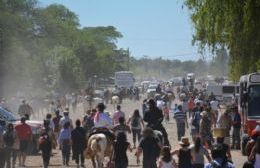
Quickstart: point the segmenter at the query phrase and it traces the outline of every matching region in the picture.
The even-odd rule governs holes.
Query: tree
[[[239,79],[240,75],[252,72],[257,71],[257,62],[259,62],[260,44],[260,24],[259,20],[260,16],[260,0],[240,0],[236,1],[230,0],[186,0],[185,3],[191,12],[191,19],[194,25],[195,29],[195,33],[193,37],[193,43],[197,43],[203,51],[208,45],[214,53],[219,48],[227,47],[229,52],[230,58],[229,62],[230,68],[230,75],[231,79],[235,80]]]

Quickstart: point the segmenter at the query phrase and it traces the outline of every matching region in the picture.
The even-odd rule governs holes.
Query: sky
[[[197,47],[191,45],[193,29],[188,10],[183,6],[184,0],[40,0],[40,5],[44,7],[50,4],[55,3],[62,4],[78,15],[82,27],[108,26],[112,26],[116,27],[118,31],[122,33],[123,38],[119,39],[117,44],[119,48],[129,49],[132,56],[139,58],[145,56],[152,58],[159,57],[166,59],[195,60],[199,60],[200,56],[197,51]]]

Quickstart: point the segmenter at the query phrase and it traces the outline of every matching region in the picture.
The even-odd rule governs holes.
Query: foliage
[[[44,8],[39,6],[37,0],[0,0],[0,61],[0,96],[4,95],[12,94],[18,90],[33,89],[40,88],[45,91],[58,90],[70,90],[85,87],[88,82],[93,76],[102,77],[112,75],[115,71],[127,69],[121,62],[114,61],[119,58],[126,56],[122,54],[127,50],[117,49],[116,45],[117,39],[122,37],[121,33],[117,31],[115,27],[110,26],[104,27],[85,27],[81,28],[79,22],[77,15],[62,5],[54,4],[48,6]]]
[[[195,33],[193,37],[193,42],[199,45],[202,50],[207,46],[211,48],[212,52],[214,52],[219,48],[227,47],[230,55],[230,61],[229,59],[230,69],[230,77],[234,80],[238,80],[241,75],[252,72],[257,71],[259,68],[258,64],[260,59],[260,24],[259,20],[260,16],[260,0],[191,0],[186,0],[185,3],[191,12],[191,19],[194,25],[195,29]]]

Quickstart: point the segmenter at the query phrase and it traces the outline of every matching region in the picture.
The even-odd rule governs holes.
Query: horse
[[[111,101],[111,105],[112,103],[115,111],[115,107],[119,104],[120,104],[120,100],[119,96],[115,95],[116,96],[112,96]]]
[[[107,138],[105,134],[101,133],[97,133],[90,136],[87,142],[87,147],[85,151],[84,152],[85,157],[92,160],[92,164],[94,168],[103,168],[104,166],[104,161],[105,157],[109,157],[111,161],[112,157],[113,151],[113,142]],[[97,161],[97,165],[96,163]]]

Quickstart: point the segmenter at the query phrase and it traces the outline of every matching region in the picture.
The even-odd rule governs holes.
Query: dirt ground
[[[169,135],[169,139],[173,149],[175,149],[179,148],[178,141],[177,142],[176,126],[175,121],[174,121],[171,116],[169,124],[164,124],[165,126]],[[124,111],[127,117],[131,115],[135,108],[136,109],[140,109],[141,111],[141,101],[139,102],[135,101],[125,100],[122,105],[122,111]],[[35,156],[29,156],[26,161],[26,167],[33,168],[43,167],[42,166],[42,161],[40,153],[39,155]],[[57,168],[59,167],[63,167],[62,164],[61,153],[58,149],[53,151],[54,154],[50,161],[50,168],[53,167]],[[246,157],[241,155],[240,151],[236,150],[232,152],[232,157],[235,164],[237,168],[240,168],[246,160]],[[133,152],[128,154],[129,162],[129,167],[133,167],[140,168],[143,166],[136,163],[136,157],[134,156],[135,150]],[[81,109],[76,113],[72,113],[71,111],[70,115],[74,121],[79,118],[81,119],[83,117],[83,113]],[[87,168],[91,168],[92,166],[90,160],[85,160],[85,167]],[[107,111],[113,113],[114,109],[111,105],[107,105]],[[70,167],[76,167],[76,164],[71,159],[69,168]],[[132,143],[132,136],[128,134],[128,141]],[[186,136],[189,136],[189,130],[186,130]],[[79,105],[78,109],[82,108]]]

